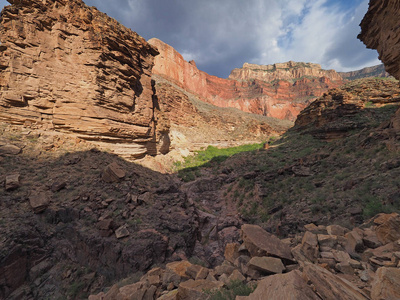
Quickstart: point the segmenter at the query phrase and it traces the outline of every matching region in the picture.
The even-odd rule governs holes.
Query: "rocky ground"
[[[391,127],[395,122],[391,118],[397,109],[398,86],[396,82],[383,80],[379,82],[373,79],[356,82],[339,90],[334,90],[314,103],[299,116],[296,126],[272,144],[268,150],[240,154],[220,162],[212,162],[203,168],[182,170],[181,173],[190,173],[197,174],[196,181],[187,185],[194,185],[208,181],[221,184],[214,189],[214,195],[198,194],[199,206],[203,205],[204,209],[215,207],[214,213],[219,214],[222,207],[228,206],[246,222],[255,222],[282,236],[299,231],[304,224],[314,222],[327,225],[334,223],[350,226],[361,222],[379,212],[399,209],[398,186],[398,159],[399,143],[396,131]],[[386,98],[386,105],[372,104],[371,100],[376,98],[360,96],[359,91],[367,91],[367,85],[371,94],[387,95],[389,87],[392,95]],[[337,101],[346,97],[347,101]]]
[[[124,160],[115,155],[99,151],[86,142],[66,136],[47,132],[23,131],[18,127],[3,125],[0,146],[1,159],[0,174],[4,187],[0,197],[1,215],[0,298],[71,298],[83,297],[88,291],[97,289],[108,282],[148,268],[153,264],[163,263],[168,256],[173,260],[188,255],[193,247],[198,232],[197,213],[185,195],[174,182],[174,178],[150,170]]]
[[[224,263],[212,269],[185,261],[169,263],[163,268],[157,267],[150,270],[137,283],[131,283],[127,280],[119,282],[106,291],[89,297],[89,300],[114,299],[151,299],[168,300],[179,299],[183,300],[220,299],[252,300],[263,299],[360,299],[398,299],[400,295],[400,235],[398,231],[400,224],[400,216],[396,214],[381,214],[362,225],[351,230],[337,225],[324,226],[311,223],[304,226],[305,232],[291,239],[281,240],[256,225],[242,225],[240,242],[226,244]]]
[[[287,238],[294,256],[290,263],[283,258],[284,273],[291,274],[286,280],[294,280],[312,267],[317,273],[324,272],[317,266],[301,268],[301,259],[294,252],[307,224],[314,223],[326,235],[325,226],[338,225],[346,232],[361,224],[379,212],[398,212],[400,208],[398,175],[400,164],[398,157],[399,146],[397,120],[393,115],[396,110],[397,86],[390,81],[362,81],[329,94],[321,99],[326,109],[320,110],[321,104],[316,103],[311,111],[306,111],[309,122],[318,119],[320,124],[337,124],[336,129],[342,134],[329,135],[321,133],[331,132],[331,126],[322,126],[314,133],[304,121],[264,149],[215,160],[202,167],[181,170],[179,175],[192,172],[194,181],[184,182],[174,174],[162,174],[125,160],[113,154],[96,149],[88,142],[59,133],[3,124],[0,145],[1,160],[0,173],[4,188],[0,198],[1,233],[0,272],[0,293],[3,298],[64,298],[75,299],[94,294],[120,280],[128,278],[122,285],[137,281],[149,269],[159,266],[155,273],[147,274],[155,281],[149,285],[144,279],[132,288],[159,296],[166,290],[179,294],[181,278],[194,279],[187,283],[191,289],[198,284],[194,271],[170,282],[162,282],[164,265],[176,261],[190,261],[186,265],[199,271],[195,265],[200,263],[218,282],[209,286],[223,286],[236,268],[235,276],[243,275],[252,282],[260,278],[251,276],[235,265],[235,261],[226,264],[226,245],[239,242],[243,224],[255,224],[279,238]],[[365,92],[367,85],[373,95],[386,95],[391,87],[391,101],[371,103],[371,98],[357,97],[359,89]],[[359,262],[362,266],[351,260],[356,275],[362,270],[369,270],[370,259],[351,254],[351,259]],[[320,252],[347,251],[343,239],[326,251],[322,235],[317,237]],[[343,269],[335,264],[349,262],[347,255],[344,260],[324,261],[335,274],[348,274],[348,263]],[[349,111],[328,122],[322,122],[324,117],[331,118],[330,107],[337,111]],[[345,95],[347,100],[337,106],[327,105],[337,99],[328,95]],[[368,298],[372,280],[364,285],[356,284]],[[314,260],[332,258],[330,254],[318,254]],[[216,267],[227,266],[230,271],[215,273]],[[256,255],[250,253],[245,265]],[[113,291],[118,294],[121,283]],[[358,233],[363,237],[368,233]]]

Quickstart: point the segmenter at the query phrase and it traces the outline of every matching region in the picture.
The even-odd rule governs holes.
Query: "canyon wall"
[[[361,27],[361,32],[357,37],[369,48],[378,50],[380,60],[384,63],[386,71],[397,79],[400,79],[400,45],[399,41],[400,35],[400,28],[398,22],[398,18],[400,11],[400,7],[398,1],[394,0],[378,0],[374,1],[370,1],[369,8],[360,25]]]
[[[377,77],[379,77],[384,78],[392,76],[390,74],[386,72],[385,68],[386,67],[382,64],[374,66],[364,68],[359,70],[347,72],[339,72],[343,79],[354,80],[362,78]]]
[[[243,111],[281,119],[294,120],[301,110],[305,108],[311,101],[320,96],[330,88],[339,86],[344,80],[333,70],[326,71],[316,64],[291,62],[266,66],[255,65],[245,63],[242,69],[234,69],[228,79],[217,78],[197,69],[196,64],[192,61],[188,62],[172,47],[157,39],[150,39],[148,42],[157,48],[161,54],[155,58],[154,74],[159,75],[188,91],[197,95],[204,101],[220,107],[233,107]]]
[[[128,153],[134,156],[139,156],[149,153],[156,154],[157,124],[157,115],[151,74],[154,58],[159,52],[137,34],[93,7],[88,7],[80,0],[67,1],[63,0],[8,0],[13,5],[5,7],[1,15],[0,34],[0,120],[16,124],[54,129],[60,131],[72,132],[84,139],[109,143],[118,148],[118,144]]]
[[[398,22],[398,18],[400,11],[400,6],[397,0],[377,0],[375,1],[370,1],[369,8],[360,25],[361,27],[361,32],[357,37],[369,48],[378,50],[380,60],[384,63],[386,71],[400,81],[400,28]],[[398,134],[400,131],[400,108],[393,116],[387,129],[391,135],[397,138]]]
[[[320,77],[318,78],[326,77],[333,81],[341,81],[342,77],[334,70],[322,70],[320,64],[296,62],[291,61],[284,63],[278,63],[271,65],[261,65],[245,63],[242,68],[233,69],[229,77],[231,79],[240,80],[257,79],[269,82],[276,80],[285,80],[293,83],[300,78],[308,76],[313,77]]]

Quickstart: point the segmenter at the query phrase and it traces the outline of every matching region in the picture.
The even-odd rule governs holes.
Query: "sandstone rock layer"
[[[400,7],[397,0],[377,0],[375,1],[370,1],[369,8],[360,25],[362,30],[358,37],[369,48],[378,50],[379,55],[379,59],[384,63],[386,71],[397,79],[400,79],[400,45],[399,41],[400,33],[400,29],[398,25],[398,16],[400,12]]]
[[[383,107],[387,105],[398,105],[400,102],[400,89],[396,80],[361,79],[352,82],[337,89],[330,90],[312,103],[300,113],[295,123],[295,128],[307,131],[317,137],[330,140],[344,137],[348,135],[350,131],[365,126],[362,121],[360,123],[360,112],[371,113],[375,110]],[[391,126],[396,126],[396,122],[394,119]]]
[[[243,111],[281,119],[294,120],[301,110],[306,107],[310,100],[322,95],[327,89],[339,86],[343,81],[341,76],[333,70],[326,71],[316,64],[291,62],[266,66],[244,64],[242,69],[234,69],[228,79],[224,79],[213,76],[199,70],[193,61],[188,62],[172,47],[157,39],[152,39],[148,41],[160,51],[160,55],[156,57],[153,71],[155,75],[159,75],[188,91],[199,96],[201,100],[222,107],[233,107]]]
[[[132,145],[132,153],[138,155],[154,151],[156,135],[156,116],[151,75],[154,57],[158,52],[141,37],[94,8],[86,6],[81,0],[15,1],[10,0],[11,6],[5,7],[2,13],[0,28],[0,120],[17,124],[37,124],[45,128],[76,133],[83,139]]]

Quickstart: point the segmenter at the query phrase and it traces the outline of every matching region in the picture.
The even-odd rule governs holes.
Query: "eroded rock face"
[[[157,135],[154,96],[151,77],[154,56],[158,54],[157,50],[138,35],[94,8],[86,6],[81,0],[66,1],[60,0],[38,1],[10,1],[11,5],[4,9],[1,16],[0,33],[1,46],[0,51],[0,120],[15,124],[26,124],[34,123],[46,128],[76,133],[83,139],[124,144],[131,145],[132,155],[141,155],[154,151]]]
[[[244,64],[243,68],[233,70],[228,79],[219,78],[198,70],[194,62],[188,62],[172,47],[157,39],[152,39],[148,42],[158,48],[160,55],[156,57],[153,72],[180,86],[184,89],[199,96],[204,101],[222,107],[234,107],[243,111],[281,119],[294,120],[301,110],[306,107],[310,100],[322,95],[329,88],[336,87],[343,82],[342,77],[332,70],[328,71],[320,69],[320,65],[291,62],[266,66]]]
[[[397,79],[400,80],[400,42],[399,44],[400,29],[397,21],[400,10],[397,0],[378,0],[376,1],[370,1],[369,8],[360,25],[362,30],[358,37],[368,48],[375,49],[378,51],[380,60],[384,63],[386,71]],[[387,127],[387,132],[392,138],[396,136],[400,129],[400,110],[398,110]],[[394,145],[395,146],[390,146],[391,150],[398,150],[398,146]]]
[[[246,80],[249,78],[259,79],[263,81],[270,82],[276,80],[283,80],[291,82],[295,81],[300,78],[308,76],[321,78],[324,77],[334,81],[341,81],[342,77],[334,70],[323,70],[319,64],[295,62],[291,61],[284,63],[278,63],[271,65],[261,65],[245,63],[242,68],[233,70],[230,75],[229,78],[237,80]]]
[[[400,34],[400,29],[398,25],[398,17],[400,10],[397,0],[377,0],[375,1],[370,1],[369,8],[360,25],[362,30],[358,37],[369,48],[378,50],[379,55],[379,59],[384,63],[386,71],[397,79],[400,79],[400,43],[398,42]]]
[[[351,130],[359,128],[366,127],[368,123],[362,122],[364,115],[368,113],[368,109],[372,111],[388,104],[397,104],[400,100],[400,91],[397,80],[390,80],[363,79],[352,82],[337,89],[330,90],[312,103],[300,113],[295,123],[295,128],[301,130],[311,133],[316,137],[329,140],[346,137]],[[396,126],[396,121],[394,118],[392,123],[387,126]]]

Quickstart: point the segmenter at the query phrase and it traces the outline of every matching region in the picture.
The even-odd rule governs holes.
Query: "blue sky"
[[[318,63],[325,69],[335,69],[339,71],[355,70],[380,63],[376,51],[367,49],[356,37],[360,30],[359,23],[368,9],[368,0],[217,0],[84,0],[88,5],[96,7],[138,33],[146,39],[156,37],[172,46],[183,55],[186,60],[194,59],[199,69],[220,77],[227,77],[233,68],[241,67],[245,62],[261,64],[271,64],[291,60]],[[6,4],[6,0],[0,0],[1,8]]]

